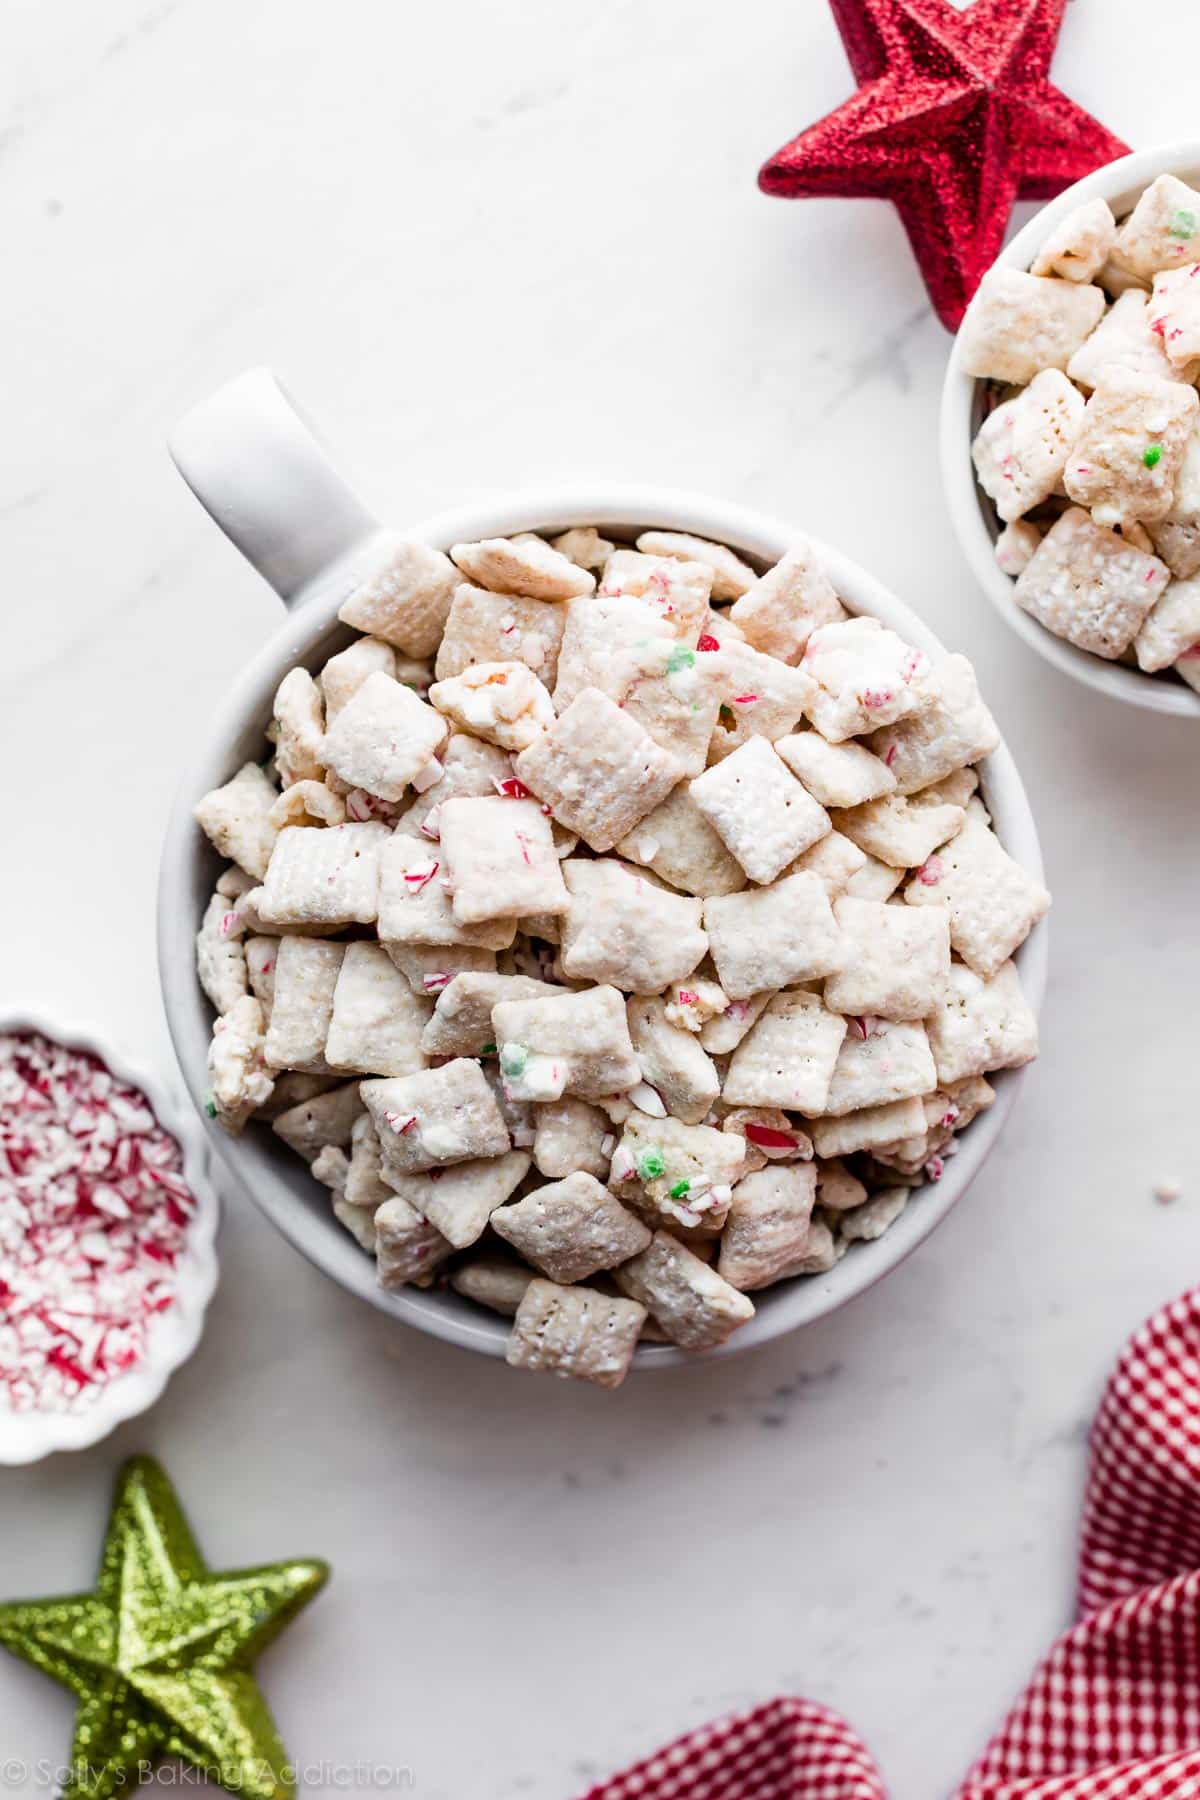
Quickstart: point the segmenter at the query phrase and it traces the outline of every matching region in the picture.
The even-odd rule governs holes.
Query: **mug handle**
[[[268,367],[244,371],[186,414],[170,435],[167,448],[177,469],[214,521],[289,607],[331,586],[350,589],[370,547],[380,536],[382,527],[336,469]]]

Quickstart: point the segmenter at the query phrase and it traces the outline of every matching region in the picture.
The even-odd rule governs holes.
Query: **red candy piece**
[[[796,1147],[795,1135],[764,1125],[752,1122],[745,1125],[744,1134],[750,1142],[764,1149],[791,1149]]]

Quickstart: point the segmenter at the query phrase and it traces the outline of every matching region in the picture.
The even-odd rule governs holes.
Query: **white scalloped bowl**
[[[171,1375],[193,1354],[202,1334],[206,1310],[216,1286],[218,1271],[215,1243],[220,1205],[211,1179],[209,1147],[195,1117],[181,1105],[172,1090],[95,1027],[75,1024],[68,1027],[30,1007],[17,1007],[0,1016],[0,1032],[35,1032],[62,1044],[94,1054],[120,1079],[144,1092],[159,1123],[177,1140],[182,1153],[184,1178],[196,1201],[185,1251],[176,1266],[175,1303],[151,1324],[144,1358],[108,1384],[86,1410],[78,1413],[13,1412],[0,1410],[0,1466],[28,1465],[55,1452],[84,1449],[102,1440],[119,1425],[147,1411],[160,1397]]]
[[[164,845],[159,888],[159,965],[168,1020],[188,1088],[202,1116],[212,1014],[195,975],[194,936],[222,865],[192,817],[196,801],[261,752],[276,687],[298,662],[314,670],[355,635],[337,621],[337,606],[354,585],[375,522],[331,469],[266,370],[242,376],[188,417],[171,442],[175,459],[205,506],[293,609],[213,716],[181,784]],[[210,1141],[249,1197],[303,1255],[364,1301],[426,1333],[494,1357],[503,1357],[510,1325],[448,1289],[385,1291],[377,1284],[374,1264],[333,1216],[328,1195],[299,1158],[267,1130],[251,1127],[238,1139],[204,1119]],[[799,535],[796,527],[720,502],[658,489],[562,489],[486,500],[415,527],[408,534],[436,547],[528,530],[554,533],[589,523],[628,541],[650,527],[688,532],[727,544],[761,570],[777,562]],[[755,1296],[757,1316],[710,1356],[736,1354],[827,1315],[882,1279],[930,1235],[964,1193],[1002,1132],[1024,1072],[1007,1070],[996,1078],[996,1104],[965,1131],[940,1183],[925,1188],[879,1241],[855,1246],[829,1274],[786,1282]],[[1002,840],[1014,857],[1040,879],[1043,866],[1035,824],[1014,760],[1003,743],[981,769],[984,794]],[[842,553],[811,539],[849,610],[873,615],[928,652],[945,654],[939,640],[911,609]],[[1016,955],[1025,992],[1036,1012],[1044,993],[1048,938],[1043,921]],[[635,1368],[687,1366],[699,1358],[670,1346],[644,1345],[635,1354]]]
[[[1005,622],[1042,658],[1071,677],[1112,698],[1165,714],[1200,719],[1200,694],[1171,674],[1152,675],[1119,662],[1111,662],[1062,640],[1015,604],[1013,580],[998,568],[993,549],[1001,527],[993,505],[976,480],[970,449],[983,420],[986,383],[962,372],[959,329],[947,370],[941,403],[940,450],[943,486],[953,530],[981,589]],[[1130,210],[1145,187],[1163,173],[1176,174],[1193,185],[1200,185],[1200,140],[1191,139],[1138,152],[1108,164],[1066,190],[1037,213],[1003,250],[993,266],[1028,270],[1045,238],[1080,204],[1099,197],[1108,200],[1118,218]]]

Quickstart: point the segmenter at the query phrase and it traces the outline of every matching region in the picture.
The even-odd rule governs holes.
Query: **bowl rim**
[[[173,1373],[194,1353],[202,1335],[207,1309],[219,1278],[216,1239],[221,1209],[211,1172],[209,1146],[193,1112],[182,1104],[174,1086],[153,1072],[118,1039],[90,1019],[67,1021],[37,1005],[8,1005],[0,1015],[0,1032],[35,1032],[71,1048],[93,1053],[121,1080],[143,1091],[159,1124],[177,1140],[182,1153],[184,1178],[197,1204],[188,1228],[188,1244],[176,1267],[176,1302],[152,1324],[145,1355],[136,1365],[111,1381],[86,1411],[80,1413],[0,1412],[0,1466],[23,1466],[56,1452],[81,1450],[100,1442],[121,1424],[146,1412],[160,1397]]]
[[[973,405],[981,379],[965,374],[961,367],[962,325],[954,341],[944,381],[939,421],[940,455],[944,495],[957,541],[987,599],[1013,630],[1047,662],[1087,686],[1114,699],[1167,715],[1200,719],[1200,695],[1186,686],[1097,656],[1059,638],[1014,604],[1012,579],[997,566],[983,496],[977,484],[971,454]],[[1079,205],[1097,197],[1109,200],[1119,215],[1159,174],[1188,172],[1200,180],[1200,139],[1189,138],[1131,153],[1092,172],[1037,211],[1004,248],[991,266],[1028,269],[1046,235]],[[965,325],[977,300],[973,300],[963,320]]]
[[[386,1294],[374,1280],[374,1264],[329,1214],[298,1208],[267,1154],[283,1148],[229,1135],[203,1113],[205,1054],[212,1018],[195,976],[192,942],[197,921],[191,908],[198,858],[212,855],[191,813],[197,798],[230,775],[237,761],[231,749],[251,718],[261,719],[286,668],[312,654],[336,624],[337,598],[326,585],[296,607],[241,672],[183,773],[163,844],[158,900],[158,954],[165,1009],[182,1074],[210,1143],[239,1186],[302,1255],[376,1308],[445,1341],[503,1358],[510,1322],[461,1302],[457,1312],[441,1297],[414,1288]],[[802,535],[823,560],[833,585],[851,610],[878,616],[928,652],[948,654],[934,632],[909,606],[853,560],[806,531],[735,504],[668,489],[592,485],[492,495],[431,518],[403,534],[438,547],[526,530],[558,531],[582,524],[629,532],[654,528],[690,532],[728,545],[769,567]],[[634,1368],[658,1369],[741,1353],[837,1310],[891,1272],[932,1233],[962,1196],[1001,1133],[1026,1071],[997,1071],[995,1104],[971,1125],[944,1176],[874,1244],[858,1245],[829,1273],[786,1285],[721,1347],[696,1355],[671,1346],[644,1345],[635,1353]],[[1004,740],[981,767],[985,795],[1009,851],[1039,880],[1044,872],[1032,807]],[[1042,919],[1016,954],[1026,998],[1037,1015],[1044,995],[1048,950],[1047,922]]]

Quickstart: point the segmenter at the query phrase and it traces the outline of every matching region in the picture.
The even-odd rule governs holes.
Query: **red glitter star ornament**
[[[764,165],[758,180],[765,193],[794,198],[828,196],[889,198],[901,215],[936,310],[947,328],[955,331],[980,280],[1000,250],[1014,201],[1051,197],[1098,166],[1126,153],[1128,147],[1051,84],[1048,75],[1067,0],[977,0],[964,12],[945,0],[829,0],[860,90],[842,106],[794,139]]]

